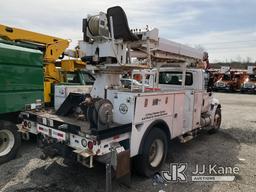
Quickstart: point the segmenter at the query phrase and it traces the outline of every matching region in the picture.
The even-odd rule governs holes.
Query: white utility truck
[[[125,13],[121,7],[108,8],[107,13],[100,12],[99,15],[89,16],[83,22],[84,40],[79,42],[81,60],[87,61],[87,67],[94,71],[96,80],[90,94],[78,93],[70,93],[58,110],[40,107],[22,113],[23,122],[19,127],[24,136],[30,133],[37,134],[41,145],[46,156],[52,156],[59,155],[77,160],[86,166],[92,168],[94,160],[112,164],[117,176],[125,176],[129,171],[131,158],[136,169],[141,175],[150,176],[159,171],[166,159],[168,149],[173,147],[168,142],[177,137],[183,142],[190,140],[202,129],[206,128],[213,132],[217,131],[220,127],[221,121],[221,106],[216,98],[214,99],[212,93],[207,91],[208,73],[203,70],[195,67],[203,61],[203,53],[195,49],[164,39],[158,38],[158,29],[134,30],[129,29]],[[124,72],[130,73],[132,79],[136,74],[141,76],[141,85],[139,89],[132,84],[130,88],[124,88],[120,81]]]

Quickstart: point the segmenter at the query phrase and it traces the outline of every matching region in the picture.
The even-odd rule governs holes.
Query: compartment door
[[[174,97],[174,103],[173,114],[172,131],[172,138],[182,135],[184,131],[184,98],[184,93],[176,93]]]
[[[193,119],[193,129],[200,127],[201,112],[202,110],[202,103],[203,97],[202,92],[195,92],[194,97],[194,104]]]
[[[184,133],[189,131],[192,130],[193,126],[193,119],[194,103],[194,90],[186,90],[185,98],[184,111],[185,116],[184,117]]]

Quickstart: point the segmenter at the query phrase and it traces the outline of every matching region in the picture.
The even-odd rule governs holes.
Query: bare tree
[[[237,62],[241,63],[242,59],[240,55],[239,54],[236,58]]]
[[[206,50],[202,45],[198,44],[193,47],[200,51],[205,52]]]
[[[246,63],[249,63],[247,64],[251,63],[252,59],[251,57],[247,57],[246,59]]]

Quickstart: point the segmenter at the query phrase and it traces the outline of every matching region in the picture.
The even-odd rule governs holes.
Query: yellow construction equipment
[[[65,51],[69,46],[70,41],[69,40],[51,36],[39,33],[12,27],[5,26],[0,24],[0,38],[11,41],[20,42],[31,43],[37,45],[43,46],[44,58],[44,102],[47,103],[51,102],[51,87],[52,83],[57,83],[63,81],[63,77],[59,71],[56,66],[56,62],[62,55],[63,57]],[[64,71],[73,71],[78,68],[79,69],[85,67],[85,63],[80,60],[75,59],[71,60],[62,60],[60,66]]]

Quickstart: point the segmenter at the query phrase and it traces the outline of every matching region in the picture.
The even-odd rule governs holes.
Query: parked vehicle
[[[241,86],[243,82],[244,82],[247,77],[247,75],[245,71],[239,70],[231,70],[230,68],[226,68],[223,70],[221,70],[222,75],[224,75],[215,83],[214,90],[217,91],[226,91],[231,92],[240,91]],[[225,70],[227,71],[224,71]]]
[[[256,93],[256,67],[254,66],[248,66],[248,76],[242,84],[241,87],[241,92],[244,93]]]
[[[142,83],[141,83],[138,81],[134,79],[124,78],[123,79],[122,77],[121,82],[125,89],[126,88],[131,88],[131,86],[134,86],[134,88],[141,89],[142,89]],[[145,87],[150,87],[149,84],[145,84]]]
[[[133,84],[138,87],[141,87],[143,85],[141,83],[134,79],[124,78],[122,78],[121,81],[122,85],[126,88],[131,88],[132,83]]]
[[[21,142],[21,138],[16,126],[19,122],[18,117],[20,111],[25,109],[25,107],[32,103],[35,106],[42,101],[44,93],[43,84],[44,77],[43,76],[43,53],[40,51],[31,47],[26,46],[22,44],[1,40],[0,43],[0,98],[1,102],[0,109],[0,164],[1,164],[14,158],[17,152]]]
[[[20,145],[20,135],[17,131],[16,123],[19,123],[19,112],[29,108],[35,109],[43,102],[50,106],[54,105],[52,98],[54,98],[52,91],[56,83],[71,83],[71,76],[73,77],[72,83],[79,83],[81,86],[87,84],[92,85],[94,80],[91,75],[83,71],[86,64],[79,59],[67,59],[59,61],[59,57],[63,55],[69,44],[68,40],[63,39],[21,29],[0,25],[0,97],[1,101],[0,110],[0,164],[1,164],[15,157],[16,154]]]

